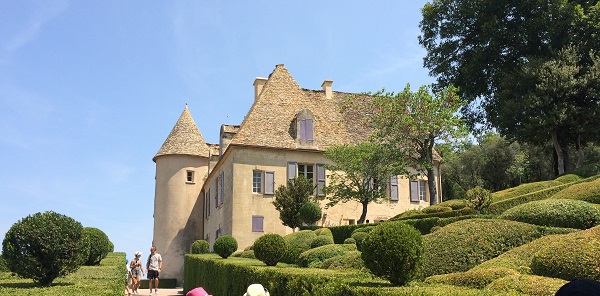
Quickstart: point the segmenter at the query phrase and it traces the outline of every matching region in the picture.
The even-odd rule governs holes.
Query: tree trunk
[[[363,207],[362,209],[362,213],[358,221],[357,220],[357,224],[363,224],[366,218],[368,204],[369,202],[368,200],[364,200],[361,202]]]
[[[581,135],[578,135],[577,138],[576,147],[577,155],[577,159],[576,168],[579,168],[584,165],[585,161],[585,157],[583,149],[583,147],[581,144]]]
[[[436,185],[434,167],[428,167],[427,170],[428,184],[430,196],[430,205],[434,205],[438,203]]]
[[[561,145],[559,142],[557,128],[555,128],[552,132],[552,140],[553,146],[555,150],[557,158],[557,163],[558,175],[560,175],[564,174],[565,170],[564,156]]]

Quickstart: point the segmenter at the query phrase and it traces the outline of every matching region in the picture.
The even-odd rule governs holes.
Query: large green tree
[[[287,186],[282,184],[275,192],[275,199],[272,203],[279,212],[280,214],[280,219],[284,225],[290,227],[295,231],[297,227],[301,226],[303,222],[300,216],[300,208],[306,203],[310,201],[310,196],[313,192],[314,188],[311,180],[306,179],[304,176],[298,176],[297,178],[288,180]]]
[[[398,149],[403,162],[427,175],[431,204],[438,204],[435,180],[434,161],[434,143],[441,141],[447,141],[455,137],[461,137],[464,133],[464,127],[463,122],[457,113],[461,107],[462,103],[454,87],[450,86],[432,94],[430,87],[422,85],[416,92],[412,92],[408,83],[402,92],[396,93],[383,90],[370,94],[370,99],[367,103],[362,97],[351,97],[345,102],[343,111],[347,109],[358,110],[370,115],[365,118],[366,122],[373,130],[372,138]]]
[[[327,206],[332,206],[340,202],[355,201],[359,202],[362,206],[362,211],[357,223],[361,225],[365,221],[368,209],[368,205],[372,202],[376,202],[384,200],[387,196],[387,187],[390,177],[406,172],[405,166],[401,157],[398,157],[399,150],[380,144],[364,142],[353,145],[341,145],[328,148],[325,152],[325,157],[336,163],[325,167],[332,172],[329,179],[329,183],[325,188],[329,202]]]
[[[570,82],[557,80],[543,80],[568,74],[568,69],[561,66],[561,51],[575,46],[580,69],[590,69],[595,62],[590,53],[600,48],[600,1],[541,0],[519,1],[500,0],[496,1],[472,0],[435,0],[422,7],[423,19],[420,24],[422,32],[419,40],[428,52],[423,63],[437,79],[437,88],[452,85],[459,87],[461,96],[471,104],[463,110],[472,123],[486,121],[496,128],[502,124],[512,124],[514,129],[499,129],[503,135],[517,137],[517,130],[524,129],[538,131],[520,139],[526,142],[538,145],[540,136],[547,135],[544,141],[550,141],[552,132],[555,144],[564,146],[556,151],[566,153],[565,145],[583,143],[590,130],[589,126],[578,124],[585,129],[572,138],[572,127],[557,126],[555,120],[543,120],[535,124],[527,125],[517,122],[501,122],[512,115],[523,118],[524,109],[539,108],[534,104],[529,104],[522,108],[516,108],[524,97],[530,96],[549,104],[550,98],[565,101],[565,98],[555,98],[560,95],[557,88],[565,88]],[[592,89],[597,82],[591,82],[586,85],[587,90],[576,91],[581,95],[587,93],[588,97],[571,96],[572,100],[595,100],[594,110],[587,110],[596,113],[599,107],[596,89]],[[554,118],[564,116],[572,119],[579,118],[561,104],[554,108],[542,109],[546,116]],[[574,80],[583,74],[579,72],[570,76]],[[568,167],[568,162],[563,164],[561,171]],[[509,95],[514,91],[518,96]],[[565,82],[562,86],[555,85]]]

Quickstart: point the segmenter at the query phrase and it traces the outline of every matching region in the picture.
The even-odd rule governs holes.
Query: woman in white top
[[[142,276],[144,275],[144,270],[142,266],[142,263],[140,259],[141,255],[141,251],[140,253],[139,251],[135,253],[135,257],[132,261],[131,259],[130,267],[132,275],[132,286],[133,294],[138,294],[138,289],[141,283]]]

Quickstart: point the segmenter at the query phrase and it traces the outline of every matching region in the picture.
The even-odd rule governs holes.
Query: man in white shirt
[[[154,281],[155,294],[158,294],[159,274],[162,268],[162,259],[161,255],[156,252],[156,247],[152,246],[150,250],[150,254],[147,261],[147,273],[149,281],[149,286],[150,296],[153,295],[152,292],[153,283]]]

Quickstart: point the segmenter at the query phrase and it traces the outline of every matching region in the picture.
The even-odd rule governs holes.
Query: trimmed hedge
[[[263,262],[268,266],[275,266],[282,259],[285,254],[288,247],[288,243],[281,235],[277,234],[265,234],[260,237],[254,242],[253,246],[253,251],[256,258],[257,259]]]
[[[493,203],[505,200],[510,199],[527,194],[535,192],[544,190],[565,184],[559,181],[551,180],[546,181],[542,181],[522,184],[518,186],[499,191],[492,193],[492,199]]]
[[[334,257],[324,260],[320,268],[325,269],[342,270],[351,269],[364,270],[365,268],[364,262],[361,256],[361,251],[348,251],[342,255]]]
[[[533,224],[537,225],[570,228],[586,229],[594,226],[600,224],[600,210],[588,202],[578,200],[558,199],[548,199],[546,200],[534,201],[511,208],[504,212],[499,218]]]
[[[564,189],[557,193],[550,198],[557,199],[573,199],[585,201],[596,204],[600,204],[600,178],[595,180],[587,182],[576,184]]]
[[[444,201],[438,204],[438,206],[450,207],[453,210],[459,210],[463,208],[467,207],[467,205],[465,199],[452,199],[450,200]]]
[[[507,292],[511,291],[526,295],[554,295],[559,288],[568,282],[560,279],[544,277],[532,275],[510,275],[498,279],[486,286],[486,290],[491,290]]]
[[[422,208],[422,213],[426,213],[427,214],[432,213],[436,213],[449,212],[453,210],[451,207],[446,206],[434,205],[435,206],[430,206],[423,209]]]
[[[401,220],[401,221],[414,227],[422,233],[423,235],[431,233],[434,227],[441,227],[458,221],[476,218],[483,219],[488,219],[495,218],[497,215],[464,215],[466,216],[461,216],[445,218],[434,217],[428,218],[417,219]]]
[[[322,228],[312,231],[318,236],[328,236],[332,238],[333,240],[333,235],[331,230],[328,228]]]
[[[355,240],[355,244],[358,250],[362,251],[362,244],[363,240],[370,234],[367,232],[355,232],[352,236],[351,238]]]
[[[498,201],[494,198],[494,194],[492,194],[493,203],[484,211],[487,214],[500,214],[507,210],[511,208],[528,202],[546,199],[550,197],[556,193],[570,186],[572,184],[562,184],[560,185],[544,189],[537,191],[528,193],[514,197],[505,199]]]
[[[237,250],[238,246],[237,241],[234,237],[227,235],[220,237],[216,239],[213,245],[214,252],[216,253],[223,258],[227,258]]]
[[[464,272],[452,273],[440,275],[435,275],[427,278],[424,282],[428,283],[451,284],[449,285],[472,287],[472,288],[483,289],[489,284],[496,280],[509,275],[516,275],[520,273],[512,269],[503,267],[496,267],[498,268],[478,269],[474,269]]]
[[[472,219],[456,222],[446,226],[433,233],[423,236],[423,241],[425,249],[424,256],[424,275],[428,276],[447,273],[465,271],[485,261],[495,257],[513,248],[532,241],[540,236],[535,225],[505,220],[493,219]]]
[[[313,231],[309,230],[304,230],[297,232],[286,235],[284,238],[288,243],[288,247],[284,256],[280,261],[291,264],[296,264],[299,258],[300,254],[310,249],[311,247],[312,240],[316,238],[317,236]]]
[[[579,181],[582,179],[581,177],[574,174],[567,174],[559,177],[554,180],[564,184]]]
[[[547,244],[534,254],[531,264],[531,269],[534,274],[545,276],[559,278],[566,280],[570,280],[574,278],[588,278],[596,280],[600,280],[600,269],[598,264],[600,261],[600,226],[598,226],[587,230],[562,236],[562,237]]]
[[[334,244],[333,238],[332,236],[322,235],[318,235],[311,243],[311,249],[326,245]]]
[[[571,174],[575,174],[581,177],[586,178],[594,176],[600,174],[600,163],[595,163],[591,164],[587,164],[579,168],[574,169],[570,171]]]
[[[192,254],[200,254],[209,253],[210,246],[208,242],[205,240],[196,240],[192,245]]]
[[[107,235],[101,230],[97,228],[91,227],[83,227],[83,233],[84,237],[86,237],[89,242],[89,251],[87,261],[83,264],[88,265],[98,265],[102,259],[106,257],[108,253],[113,251],[112,248],[114,248]]]
[[[362,243],[362,258],[367,268],[374,274],[388,280],[394,285],[399,286],[404,285],[415,278],[419,275],[422,262],[423,246],[421,234],[413,227],[401,222],[390,222],[386,223],[382,223],[372,230]]]
[[[436,217],[441,218],[455,217],[469,215],[477,214],[476,210],[467,207],[457,210],[450,211],[444,212],[426,213],[420,212],[413,212],[409,215],[404,215],[400,214],[388,220],[393,221],[411,219],[419,219]]]
[[[300,256],[298,261],[298,265],[302,267],[319,267],[322,262],[327,259],[342,255],[349,251],[355,251],[357,246],[349,244],[334,244],[332,245],[327,245],[319,247],[303,252]]]
[[[344,244],[356,244],[356,240],[352,238],[347,238],[344,242]]]

